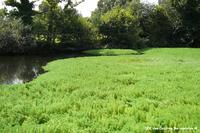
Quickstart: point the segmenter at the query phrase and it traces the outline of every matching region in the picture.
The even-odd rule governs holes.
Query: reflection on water
[[[44,72],[45,71],[41,68],[49,62],[54,60],[63,58],[74,57],[79,56],[77,55],[63,55],[61,56],[0,56],[0,84],[18,84],[30,81],[35,78],[40,74]]]

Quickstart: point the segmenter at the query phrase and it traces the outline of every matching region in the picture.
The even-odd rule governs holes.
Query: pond
[[[67,55],[41,56],[0,56],[0,84],[19,84],[31,81],[39,75],[43,73],[44,73],[44,71],[41,66],[45,66],[48,62],[60,59],[68,58],[82,56],[79,54],[69,54]]]

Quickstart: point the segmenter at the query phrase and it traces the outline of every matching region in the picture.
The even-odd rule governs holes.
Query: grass
[[[111,55],[107,53],[114,53],[119,56],[103,56],[74,58],[54,61],[43,68],[49,72],[40,76],[32,82],[26,84],[9,86],[0,86],[0,132],[25,133],[30,133],[34,132],[39,133],[114,133],[130,133],[159,132],[157,131],[145,131],[145,127],[200,127],[200,49],[151,49],[146,51],[142,55],[132,54],[137,52],[130,50],[126,51],[122,50],[100,50],[101,55]],[[100,51],[87,51],[87,53],[91,53],[96,55]],[[196,132],[200,132],[198,129]]]
[[[127,49],[99,49],[95,50],[91,50],[85,51],[83,53],[91,55],[95,55],[100,56],[98,55],[103,56],[111,56],[126,55],[131,55],[138,54],[138,52],[133,50]]]

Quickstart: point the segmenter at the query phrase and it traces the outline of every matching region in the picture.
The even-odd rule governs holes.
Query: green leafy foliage
[[[17,11],[16,9],[12,10],[11,14],[12,12],[12,16],[13,15],[18,18],[21,18],[24,24],[26,25],[30,25],[32,22],[32,15],[33,17],[36,13],[33,9],[34,5],[34,1],[30,2],[29,0],[19,0],[21,1],[13,0],[6,0],[5,3],[7,6],[11,6],[12,7],[17,8]]]
[[[196,66],[200,65],[200,53],[199,49],[183,49],[152,49],[145,51],[143,55],[138,55],[128,54],[133,50],[108,50],[108,49],[96,51],[87,51],[87,53],[94,53],[98,54],[101,51],[102,56],[108,53],[115,53],[119,56],[110,56],[88,57],[75,58],[59,60],[50,63],[44,67],[47,72],[41,75],[33,81],[25,84],[9,86],[0,85],[0,132],[12,133],[31,132],[44,133],[42,132],[52,133],[61,132],[70,133],[87,133],[91,132],[104,133],[140,133],[147,132],[144,127],[175,127],[179,128],[186,127],[200,127],[200,103],[199,80],[200,68]],[[121,55],[122,51],[124,55]]]
[[[14,19],[21,19],[24,26],[29,25],[31,30],[27,31],[28,36],[34,36],[34,41],[37,42],[38,49],[42,48],[47,50],[64,51],[71,49],[80,50],[95,48],[134,48],[157,47],[200,47],[200,27],[199,29],[200,21],[200,13],[199,8],[200,2],[197,0],[166,0],[159,5],[142,4],[137,0],[99,0],[97,9],[92,14],[91,18],[83,18],[74,7],[84,1],[82,0],[78,1],[66,0],[68,1],[56,0],[43,0],[39,7],[39,11],[33,10],[35,1],[25,0],[6,0],[5,2],[7,6],[11,6],[13,8],[8,12],[2,8],[0,11],[0,19],[8,21],[14,17]],[[59,6],[63,2],[63,7]],[[28,49],[32,49],[31,44]],[[5,32],[6,33],[10,33],[13,31]],[[2,46],[7,44],[1,44]]]
[[[78,47],[82,46],[84,50],[84,47],[89,47],[93,44],[94,44],[96,37],[95,28],[91,22],[85,18],[81,17],[74,8],[70,8],[66,5],[63,10],[58,4],[60,3],[53,3],[50,1],[44,1],[40,6],[40,12],[45,12],[43,11],[47,10],[47,12],[39,14],[34,17],[34,23],[33,27],[34,29],[34,33],[39,42],[43,42],[53,47],[54,46],[58,44],[68,47]]]
[[[171,2],[172,6],[176,9],[180,16],[181,21],[182,23],[180,25],[180,30],[184,31],[183,33],[185,42],[189,44],[189,46],[194,47],[200,47],[200,29],[199,24],[200,26],[200,1],[198,0],[171,0]]]
[[[98,8],[97,10],[102,14],[106,13],[111,10],[115,7],[125,7],[129,5],[131,3],[139,3],[139,0],[99,0],[98,4]]]
[[[96,30],[92,23],[91,23],[89,19],[81,17],[77,12],[76,10],[72,9],[64,9],[63,14],[63,21],[64,25],[61,25],[60,29],[61,31],[61,37],[62,35],[61,42],[64,44],[75,45],[73,46],[80,47],[90,47],[91,44],[94,44],[97,35]]]
[[[0,52],[1,54],[6,53],[19,53],[24,51],[27,46],[33,46],[34,44],[33,38],[32,37],[29,33],[30,31],[30,27],[26,26],[24,26],[21,20],[16,19],[4,19],[0,18]]]
[[[168,14],[164,8],[162,6],[148,7],[148,5],[145,5],[147,6],[142,8],[144,9],[143,11],[140,15],[140,26],[142,27],[143,31],[143,36],[146,36],[149,40],[149,46],[160,47],[166,47],[171,45],[173,48],[173,42],[171,42],[171,39],[173,31],[173,25],[169,18]]]
[[[63,24],[62,18],[63,20],[62,14],[62,10],[60,6],[58,5],[59,3],[59,1],[51,0],[47,0],[49,1],[44,1],[40,4],[39,9],[39,11],[40,13],[34,16],[33,22],[33,28],[34,34],[36,37],[38,42],[42,42],[47,44],[49,47],[53,47],[57,42],[55,41],[58,40],[60,38],[59,33],[60,35],[61,24]]]
[[[0,19],[1,19],[5,17],[7,13],[6,9],[0,9]]]
[[[103,15],[101,18],[100,33],[101,33],[105,36],[106,40],[106,43],[108,43],[109,47],[115,47],[128,48],[132,48],[136,47],[138,42],[136,42],[140,40],[139,34],[140,30],[138,22],[136,18],[132,13],[131,10],[123,9],[119,7],[117,7]]]

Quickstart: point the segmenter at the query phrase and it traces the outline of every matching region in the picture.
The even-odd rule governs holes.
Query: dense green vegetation
[[[141,3],[137,0],[99,0],[98,6],[89,18],[85,18],[79,14],[75,7],[85,1],[63,0],[42,0],[37,11],[34,7],[36,1],[26,0],[5,0],[6,7],[0,10],[0,55],[21,54],[52,54],[82,51],[85,57],[74,58],[58,60],[48,64],[43,68],[47,71],[29,83],[14,85],[0,85],[0,132],[11,133],[76,133],[140,133],[149,132],[155,133],[164,131],[145,131],[145,127],[188,128],[200,127],[200,83],[200,49],[193,49],[200,47],[200,0],[167,0],[159,5],[153,5]],[[156,48],[154,47],[194,47],[192,48]],[[17,71],[22,77],[23,64]],[[34,72],[38,71],[33,67],[29,67]],[[0,70],[9,68],[0,66]]]
[[[1,54],[8,53],[18,53],[18,52],[22,53],[31,48],[34,48],[36,45],[33,40],[34,40],[32,36],[31,38],[30,32],[31,28],[32,27],[26,26],[25,27],[21,20],[10,19],[6,20],[1,20],[0,18],[0,52]]]
[[[42,0],[41,4],[38,6],[39,10],[35,10],[35,1],[23,0],[5,0],[6,7],[12,8],[9,12],[5,9],[0,9],[0,26],[5,27],[9,24],[16,27],[14,28],[0,28],[0,54],[21,53],[41,53],[51,51],[56,52],[61,52],[69,50],[83,50],[95,48],[124,48],[137,49],[149,47],[200,47],[200,27],[199,29],[200,21],[200,0],[167,0],[159,5],[153,5],[141,3],[137,0],[99,0],[97,9],[92,13],[91,17],[87,18],[82,17],[74,7],[85,1],[81,0],[75,2],[71,0]],[[15,33],[23,29],[27,29],[23,34],[19,34],[17,38]],[[26,38],[25,41],[19,41],[19,38]],[[18,47],[11,47],[9,51],[7,48],[11,45]],[[13,39],[11,44],[9,38]]]
[[[149,126],[156,127],[200,127],[200,90],[199,92],[200,70],[199,66],[200,64],[200,49],[190,49],[186,48],[176,49],[166,49],[152,49],[140,51],[145,54],[137,54],[137,52],[132,50],[103,50],[87,51],[84,53],[92,54],[105,55],[103,56],[84,57],[58,60],[50,63],[43,68],[48,72],[43,74],[33,81],[25,84],[9,86],[5,85],[0,85],[0,132],[12,133],[33,132],[41,133],[45,132],[60,133],[117,133],[141,133],[145,132],[145,127]]]
[[[143,4],[138,2],[138,0],[126,0],[128,1],[120,0],[100,0],[98,4],[98,8],[94,11],[91,17],[92,22],[98,27],[100,34],[107,35],[103,38],[107,41],[105,42],[110,42],[110,40],[116,40],[111,42],[111,46],[119,47],[121,42],[125,42],[129,44],[129,48],[154,47],[199,47],[199,38],[198,36],[200,32],[199,26],[200,22],[199,20],[200,10],[199,12],[200,1],[196,0],[166,0],[162,4],[158,5]],[[123,37],[123,33],[125,35],[128,34],[128,38]],[[122,43],[122,46],[126,47],[127,45]],[[136,32],[139,36],[135,36]],[[101,30],[103,26],[105,29]],[[125,11],[127,13],[121,13]],[[130,23],[130,17],[132,21]],[[133,30],[135,32],[129,32]],[[109,37],[111,33],[112,37]],[[120,32],[120,37],[118,36]]]
[[[138,25],[137,19],[132,14],[131,10],[122,9],[118,7],[105,14],[101,17],[102,24],[100,25],[99,29],[102,34],[106,36],[106,39],[105,44],[109,44],[109,47],[126,48],[132,48],[136,47],[137,43],[139,43],[140,42],[136,42],[139,40]]]
[[[59,4],[63,1],[47,0],[43,0],[39,6],[39,10],[34,10],[34,3],[37,1],[22,0],[18,1],[14,0],[6,0],[5,2],[6,6],[11,8],[12,10],[8,12],[6,9],[0,9],[0,20],[1,24],[0,35],[0,54],[21,53],[26,53],[32,54],[53,52],[66,52],[67,50],[92,48],[95,43],[96,45],[96,38],[95,28],[91,22],[87,18],[83,18],[75,9],[74,7],[81,3],[83,1],[77,2],[72,2],[71,0],[65,1],[63,9]],[[21,34],[15,34],[16,32],[23,31],[20,29],[28,29],[25,27],[29,27],[29,30],[27,30]],[[25,38],[30,41],[19,41],[19,38]],[[12,42],[10,42],[9,38],[12,38]],[[11,28],[8,27],[9,23],[11,26]],[[10,47],[12,45],[17,47]],[[11,49],[7,50],[8,47]],[[14,37],[17,36],[18,38]]]

